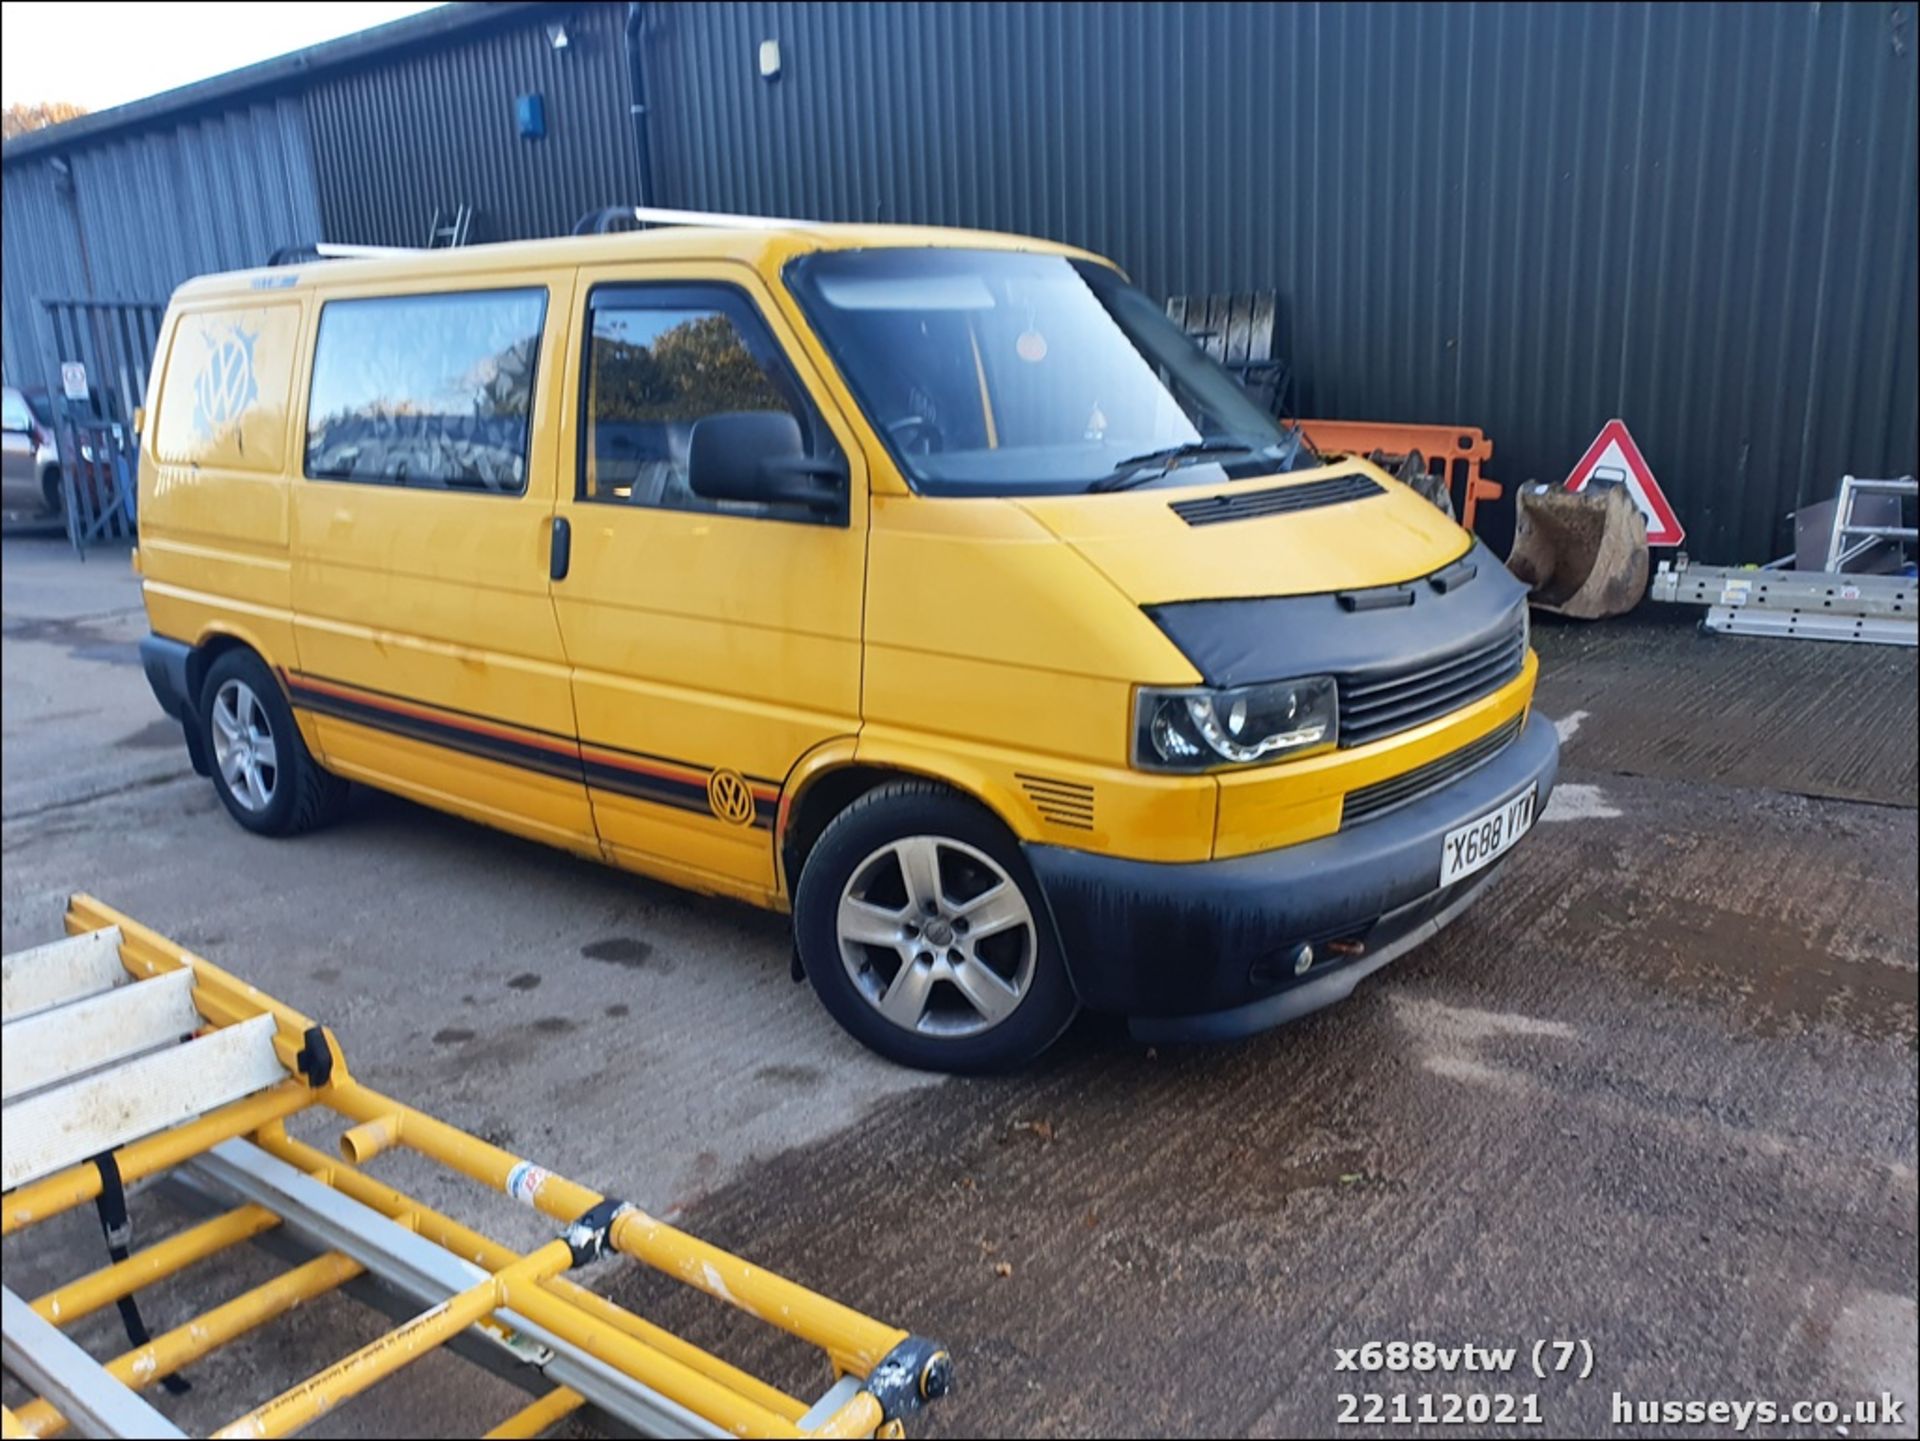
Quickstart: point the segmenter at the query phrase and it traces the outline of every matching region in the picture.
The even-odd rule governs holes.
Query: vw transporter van
[[[1536,677],[1524,590],[1485,548],[1410,490],[1358,459],[1322,464],[1108,261],[1061,245],[989,233],[716,219],[642,231],[304,263],[192,280],[171,299],[142,425],[138,560],[152,632],[141,648],[153,689],[235,821],[285,837],[329,822],[354,781],[655,878],[791,913],[796,963],[836,1020],[873,1049],[908,1065],[958,1071],[1013,1066],[1046,1048],[1081,1006],[1121,1014],[1153,1040],[1238,1037],[1335,1001],[1470,905],[1545,805],[1558,768],[1555,731],[1530,708]]]

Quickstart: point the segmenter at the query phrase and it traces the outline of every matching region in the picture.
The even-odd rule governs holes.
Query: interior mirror
[[[817,512],[837,514],[845,508],[847,470],[840,462],[808,457],[802,432],[794,416],[782,411],[720,413],[700,419],[692,428],[688,448],[688,484],[694,493],[707,499],[803,505]]]

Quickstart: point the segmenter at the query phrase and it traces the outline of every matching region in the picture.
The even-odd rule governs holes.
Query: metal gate
[[[48,391],[55,420],[67,535],[77,551],[104,540],[133,537],[136,530],[138,436],[132,419],[143,404],[163,311],[163,306],[147,302],[54,300],[44,302],[60,367],[49,379]]]

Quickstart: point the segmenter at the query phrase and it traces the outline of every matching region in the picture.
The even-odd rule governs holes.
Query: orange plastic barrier
[[[1482,475],[1481,467],[1493,454],[1492,442],[1478,428],[1379,422],[1304,419],[1297,423],[1315,449],[1324,453],[1369,455],[1375,452],[1401,456],[1417,450],[1425,459],[1430,475],[1445,475],[1450,490],[1457,495],[1462,526],[1473,531],[1479,501],[1497,501],[1504,492],[1501,484]]]

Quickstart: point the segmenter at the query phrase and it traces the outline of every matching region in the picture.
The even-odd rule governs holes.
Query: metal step
[[[83,933],[5,956],[0,962],[0,1021],[11,1023],[16,1019],[132,981],[120,959],[121,933],[117,926]]]
[[[272,1047],[276,1029],[272,1016],[260,1015],[190,1041],[6,1104],[3,1117],[4,1142],[0,1144],[0,1187],[9,1190],[283,1081],[288,1074]],[[11,1045],[11,1038],[0,1031],[0,1045]]]
[[[74,1078],[105,1065],[181,1041],[204,1025],[192,1002],[193,977],[190,971],[177,971],[118,987],[8,1023],[0,1033],[0,1099],[9,1102],[41,1088]]]

